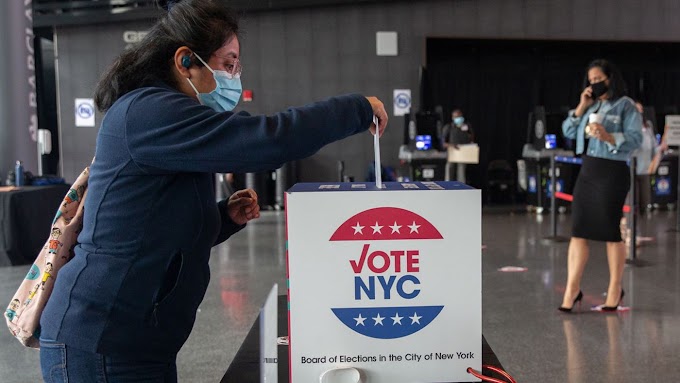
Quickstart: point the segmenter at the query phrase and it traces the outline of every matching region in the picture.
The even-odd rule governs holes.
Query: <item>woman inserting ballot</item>
[[[327,144],[369,130],[381,135],[387,123],[387,115],[380,100],[358,94],[344,95],[267,116],[232,112],[241,96],[242,70],[237,22],[233,13],[217,0],[188,0],[173,2],[141,42],[123,53],[102,76],[95,92],[95,103],[105,113],[97,138],[95,160],[91,166],[81,234],[74,258],[59,271],[53,292],[41,317],[41,365],[45,381],[94,382],[177,382],[176,357],[191,331],[210,279],[209,259],[212,248],[243,228],[247,222],[259,217],[257,196],[253,190],[238,191],[229,199],[216,203],[213,173],[245,173],[275,169],[287,162],[309,156]],[[371,124],[375,115],[379,126]]]

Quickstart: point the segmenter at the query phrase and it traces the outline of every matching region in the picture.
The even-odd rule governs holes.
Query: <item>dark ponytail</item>
[[[150,84],[159,80],[176,88],[178,85],[173,74],[174,54],[178,48],[185,45],[206,60],[227,41],[238,34],[238,24],[235,14],[217,0],[186,0],[182,1],[168,1],[164,7],[169,11],[154,24],[142,41],[121,54],[112,65],[101,77],[95,89],[95,103],[100,111],[105,112],[123,95],[133,90]],[[203,65],[198,61],[194,61],[198,65]]]

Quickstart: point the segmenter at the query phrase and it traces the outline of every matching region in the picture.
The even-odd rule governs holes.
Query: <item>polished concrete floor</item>
[[[567,243],[546,244],[542,239],[550,234],[550,217],[505,209],[486,209],[483,218],[483,333],[506,369],[519,382],[644,382],[678,381],[680,371],[680,234],[666,231],[675,224],[675,212],[657,211],[640,218],[640,235],[654,237],[654,241],[642,243],[638,253],[639,265],[626,267],[624,274],[625,306],[631,307],[630,311],[613,314],[592,313],[588,308],[603,303],[609,275],[603,244],[593,244],[582,287],[585,296],[582,312],[569,315],[558,312],[566,276]],[[260,307],[273,283],[285,286],[285,233],[283,212],[266,212],[259,221],[253,223],[226,243],[214,249],[211,261],[212,279],[193,332],[177,359],[180,382],[218,382],[224,373],[257,315]],[[40,382],[38,352],[24,348],[5,331],[0,331],[0,383]],[[7,302],[28,270],[28,266],[0,268],[0,302]],[[570,217],[566,214],[558,217],[558,234],[569,235]],[[503,266],[527,267],[528,271],[507,273],[498,271]]]

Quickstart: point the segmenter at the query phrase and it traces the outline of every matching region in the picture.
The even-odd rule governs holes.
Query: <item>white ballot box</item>
[[[319,382],[322,375],[332,369],[351,368],[358,370],[363,382],[377,383],[466,382],[480,381],[466,372],[468,367],[481,370],[481,191],[457,182],[413,182],[409,183],[385,183],[383,189],[367,183],[296,184],[286,193],[287,245],[289,296],[290,372],[292,383]]]
[[[467,144],[457,145],[457,149],[452,146],[449,146],[448,151],[448,156],[447,161],[455,163],[478,164],[479,162],[479,146],[473,143],[471,144]]]

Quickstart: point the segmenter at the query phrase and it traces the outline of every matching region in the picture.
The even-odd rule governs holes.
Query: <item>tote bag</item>
[[[52,291],[59,270],[73,257],[78,235],[82,229],[84,200],[86,196],[89,173],[89,167],[83,170],[69,190],[57,211],[47,240],[25,278],[14,295],[4,314],[9,330],[23,345],[33,348],[39,348],[40,326],[40,317]]]

